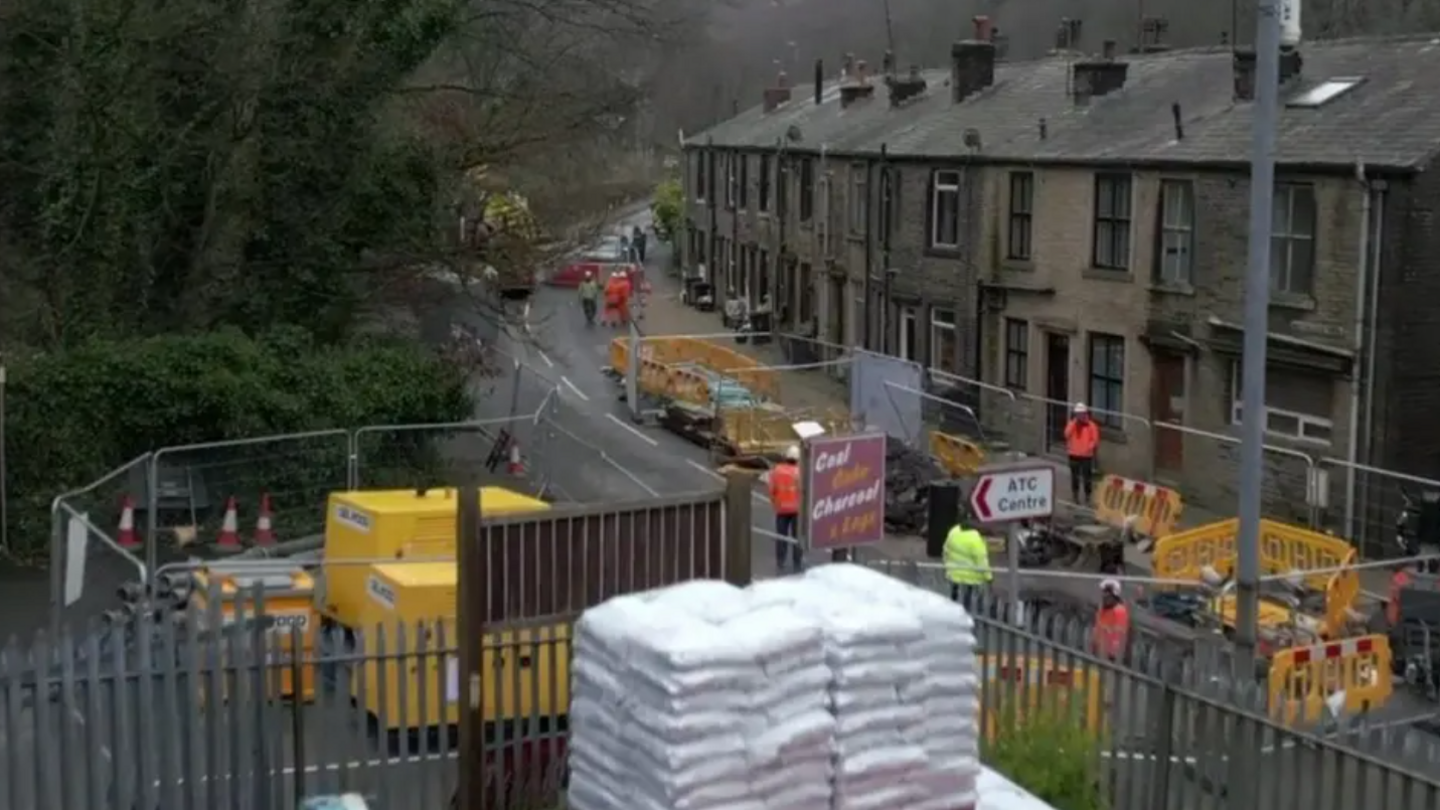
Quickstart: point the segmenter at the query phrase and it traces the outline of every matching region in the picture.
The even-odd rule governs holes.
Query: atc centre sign
[[[971,510],[981,522],[990,523],[1049,517],[1053,514],[1055,502],[1054,484],[1055,468],[1047,465],[982,472],[970,495]]]

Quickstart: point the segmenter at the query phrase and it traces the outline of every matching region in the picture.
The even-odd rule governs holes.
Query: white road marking
[[[561,376],[561,380],[570,390],[584,401],[589,401],[589,397],[571,381],[566,376]]]
[[[659,443],[656,439],[647,435],[632,425],[628,424],[615,416],[614,414],[606,414],[606,417],[617,425],[623,428],[653,447],[658,447]]]
[[[535,349],[540,358],[545,362],[547,366],[552,368],[556,365],[548,356],[543,350]]]
[[[686,462],[695,469],[718,480],[724,480],[724,476],[712,469],[691,459],[686,459]]]

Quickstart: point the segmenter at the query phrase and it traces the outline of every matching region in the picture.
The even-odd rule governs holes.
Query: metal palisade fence
[[[79,636],[41,637],[25,648],[13,643],[0,654],[0,797],[11,810],[131,810],[135,808],[294,808],[303,795],[355,790],[394,810],[450,807],[461,769],[483,772],[486,807],[550,810],[564,786],[572,613],[487,630],[481,643],[482,688],[467,697],[484,724],[483,762],[459,762],[454,728],[462,711],[456,638],[448,618],[376,627],[360,634],[322,633],[309,638],[298,625],[277,626],[237,613],[227,625],[220,614],[193,609]],[[981,758],[999,767],[1036,768],[1059,750],[1026,730],[1082,743],[1083,779],[1070,781],[1069,790],[1093,791],[1094,806],[1122,810],[1204,807],[1431,810],[1440,804],[1440,780],[1417,768],[1436,762],[1435,750],[1356,752],[1346,741],[1269,720],[1257,699],[1254,709],[1237,708],[1247,697],[1202,666],[1187,667],[1160,648],[1136,649],[1126,667],[1084,653],[1085,627],[1045,618],[1019,627],[997,608],[982,604],[977,622],[981,672]]]

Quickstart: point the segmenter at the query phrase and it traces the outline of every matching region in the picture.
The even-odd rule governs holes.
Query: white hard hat
[[[1119,596],[1122,594],[1121,584],[1116,580],[1112,578],[1107,578],[1101,582],[1100,587],[1102,593],[1110,593]]]
[[[801,451],[799,445],[793,445],[788,446],[784,452],[784,459],[792,461],[800,461]]]
[[[593,271],[589,270],[588,269],[585,273],[585,278],[589,279],[593,277]]]
[[[1073,412],[1078,414],[1081,413],[1088,413],[1088,408],[1085,403],[1081,402],[1077,402],[1073,408]]]

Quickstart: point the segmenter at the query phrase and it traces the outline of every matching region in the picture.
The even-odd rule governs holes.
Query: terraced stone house
[[[1192,505],[1225,515],[1234,510],[1242,311],[1248,237],[1248,175],[1255,54],[1224,47],[1171,51],[1153,39],[1126,56],[1106,42],[1094,54],[1068,48],[1036,62],[1001,61],[987,23],[979,18],[974,38],[955,43],[948,70],[902,69],[883,57],[877,70],[848,57],[837,79],[817,63],[814,81],[801,86],[782,74],[756,107],[687,140],[687,265],[705,264],[718,289],[775,301],[783,330],[813,329],[821,338],[916,360],[937,371],[933,383],[964,388],[987,433],[1028,452],[1055,452],[1067,404],[1086,401],[1103,423],[1101,469],[1178,486]],[[1276,518],[1311,519],[1379,542],[1398,496],[1397,479],[1349,471],[1362,464],[1440,478],[1440,234],[1435,230],[1440,184],[1430,166],[1440,143],[1440,47],[1429,36],[1304,43],[1282,52],[1267,384],[1267,508]]]

